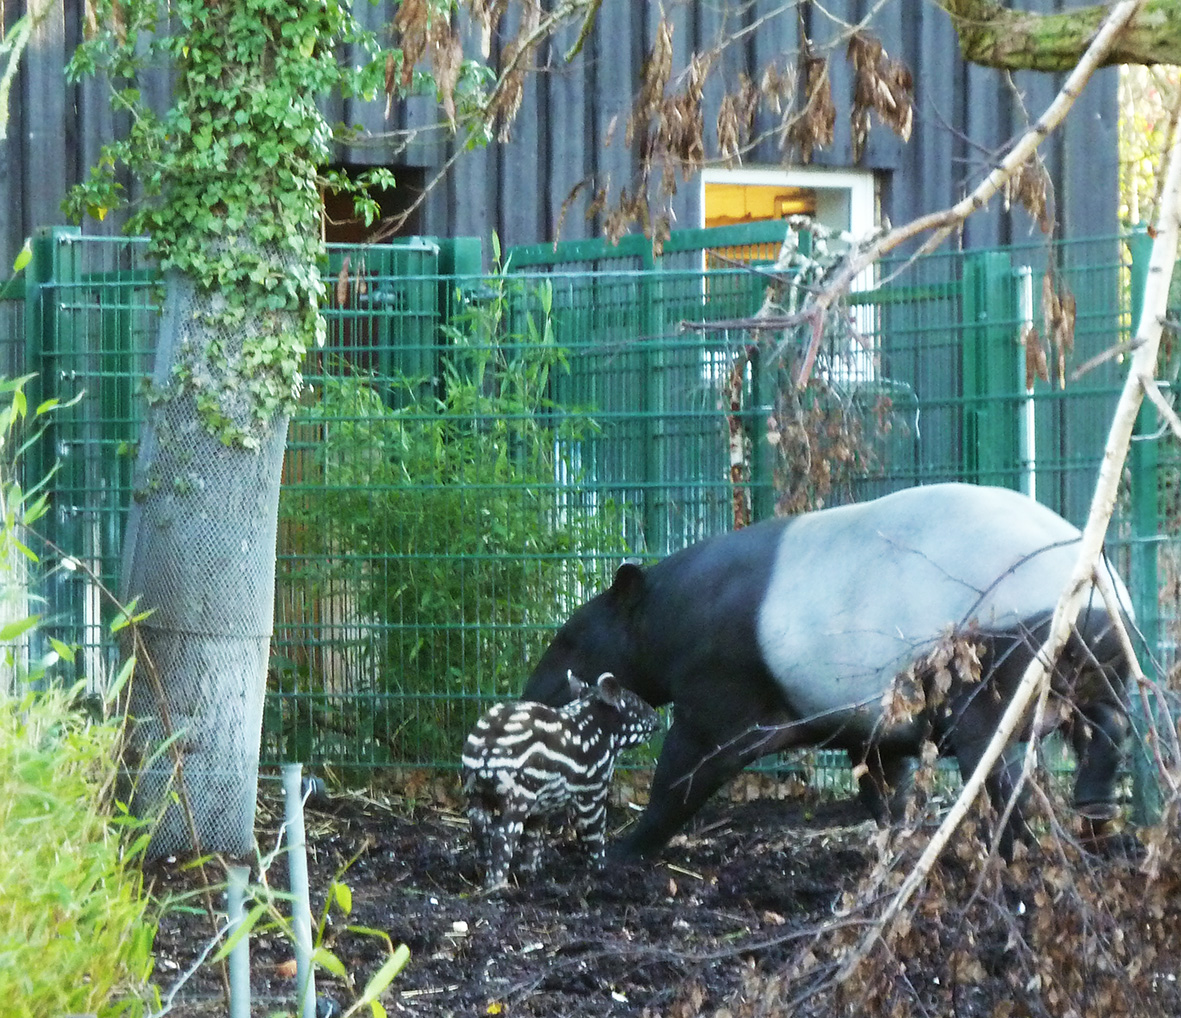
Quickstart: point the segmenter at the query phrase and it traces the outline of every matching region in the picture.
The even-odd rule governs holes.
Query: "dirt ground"
[[[691,830],[675,839],[656,864],[611,865],[596,873],[573,843],[555,845],[535,883],[490,896],[481,893],[465,818],[451,805],[348,794],[308,810],[309,865],[315,910],[320,908],[332,879],[341,879],[352,891],[352,915],[335,913],[325,939],[361,987],[388,951],[381,939],[348,931],[347,924],[380,930],[411,949],[411,961],[382,1000],[389,1013],[432,1017],[493,1014],[549,1017],[712,1014],[739,991],[752,966],[776,965],[795,949],[798,930],[830,915],[835,900],[862,875],[873,830],[857,803],[764,798],[742,803],[718,799],[701,812]],[[250,950],[255,1016],[293,1011],[292,949],[282,934],[263,933],[253,938]],[[157,977],[164,993],[208,940],[209,924],[198,898],[166,916],[157,938]],[[171,1013],[181,1018],[225,1015],[219,966],[206,964],[178,995]],[[147,874],[156,895],[182,894],[193,887],[196,876],[174,860],[157,862]],[[344,1005],[351,999],[345,987],[321,976],[318,991]],[[286,889],[285,865],[279,856],[267,876],[272,887]],[[635,814],[621,807],[612,811],[616,829]],[[277,827],[264,805],[264,828]]]
[[[482,893],[467,825],[448,781],[426,775],[396,794],[342,794],[308,807],[309,868],[317,916],[335,879],[351,890],[351,914],[334,909],[322,939],[360,988],[389,955],[384,939],[349,927],[380,931],[412,951],[408,966],[380,999],[390,1015],[687,1018],[829,1018],[838,1013],[1007,1018],[1056,1015],[1176,1018],[1181,1008],[1181,870],[1172,829],[1163,829],[1150,881],[1137,853],[1082,854],[1049,837],[983,882],[970,860],[980,859],[981,841],[969,831],[945,852],[907,921],[865,976],[848,983],[854,996],[842,1003],[815,991],[836,969],[842,948],[810,938],[827,921],[830,936],[860,938],[866,913],[844,913],[842,895],[856,889],[872,901],[900,880],[922,840],[909,842],[910,859],[881,868],[877,832],[856,801],[823,801],[793,784],[750,773],[710,803],[654,863],[590,867],[577,845],[554,844],[538,879],[490,897]],[[292,942],[278,931],[257,930],[251,944],[253,1018],[294,1013],[295,987]],[[165,994],[209,942],[211,923],[198,896],[165,914],[157,940],[157,982]],[[168,1013],[179,1018],[221,1018],[226,1014],[219,965],[205,964],[186,982]],[[191,893],[197,874],[174,860],[164,860],[146,873],[156,897]],[[264,853],[276,845],[280,805],[263,799],[258,829]],[[354,998],[343,982],[320,973],[318,984],[329,1017],[328,999],[345,1006]],[[264,880],[279,893],[288,888],[284,855],[276,852]],[[611,813],[615,833],[635,816],[635,810],[619,806]]]

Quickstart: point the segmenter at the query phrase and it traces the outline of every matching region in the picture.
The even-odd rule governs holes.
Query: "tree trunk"
[[[1048,15],[1011,10],[992,0],[938,0],[952,17],[964,59],[975,64],[1005,69],[1063,72],[1073,69],[1111,9],[1107,3]],[[1181,63],[1181,4],[1176,0],[1149,0],[1105,57],[1103,65]]]
[[[244,419],[235,423],[253,427],[260,446],[258,452],[226,445],[204,425],[193,390],[174,387],[169,397],[152,409],[142,434],[133,502],[126,531],[122,598],[139,597],[138,608],[153,612],[136,630],[137,674],[128,700],[134,723],[130,746],[137,773],[132,805],[137,817],[160,820],[153,834],[149,855],[216,851],[239,857],[252,850],[262,712],[273,613],[277,511],[287,420],[277,416],[262,428]],[[186,277],[169,276],[153,383],[163,391],[179,362],[199,373],[201,360],[216,349],[232,356],[254,323],[246,322],[238,335],[212,334],[206,315],[220,295],[200,292]]]

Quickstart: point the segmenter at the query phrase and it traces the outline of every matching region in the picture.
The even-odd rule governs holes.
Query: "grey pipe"
[[[229,1018],[250,1018],[251,1006],[249,932],[237,942],[231,951],[228,962],[230,989],[230,1001]],[[228,868],[227,902],[228,934],[232,935],[244,918],[246,893],[250,872],[248,866],[234,865]]]
[[[312,943],[310,896],[307,868],[306,843],[301,785],[302,768],[300,764],[290,764],[282,766],[288,852],[288,862],[290,890],[293,897],[292,916],[297,967],[297,984],[300,997],[298,1011],[302,1018],[315,1018],[316,1006],[315,980],[311,962]]]

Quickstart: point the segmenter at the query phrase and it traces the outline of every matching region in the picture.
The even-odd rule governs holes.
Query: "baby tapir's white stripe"
[[[557,709],[533,702],[495,705],[479,720],[467,740],[461,758],[464,789],[477,852],[485,868],[485,888],[504,887],[520,842],[519,871],[532,872],[537,868],[546,816],[572,811],[575,829],[596,862],[601,861],[605,839],[606,801],[616,759],[621,749],[643,742],[657,729],[657,712],[635,694],[623,689],[611,673],[602,673],[593,689],[568,674],[574,700]]]

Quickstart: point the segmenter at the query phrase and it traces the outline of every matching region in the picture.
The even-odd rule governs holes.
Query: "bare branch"
[[[1176,437],[1181,439],[1181,419],[1165,398],[1154,377],[1145,377],[1140,379],[1145,394],[1157,409],[1163,419]]]
[[[1041,142],[1059,126],[1095,70],[1099,67],[1127,25],[1147,0],[1124,0],[1113,8],[1080,61],[1070,74],[1055,98],[1039,119],[1016,143],[1002,162],[966,197],[950,208],[920,217],[885,234],[849,260],[834,276],[825,292],[816,298],[816,304],[822,315],[863,271],[893,249],[913,238],[934,231],[921,246],[919,254],[934,250],[974,212],[983,207],[1002,189],[1005,183],[1033,156]],[[801,371],[796,384],[803,385],[808,377]],[[804,364],[814,361],[816,353],[811,351]],[[821,337],[814,336],[813,342],[818,345]]]
[[[988,775],[1016,730],[1031,700],[1049,679],[1048,661],[1055,661],[1067,639],[1096,573],[1136,420],[1145,389],[1142,380],[1152,377],[1159,349],[1164,313],[1181,230],[1181,139],[1175,139],[1170,154],[1158,225],[1146,282],[1143,311],[1135,339],[1139,343],[1114,414],[1088,518],[1072,578],[1057,605],[1046,642],[1029,665],[977,767],[953,807],[877,923],[846,959],[837,978],[846,979],[870,952],[928,876],[933,865],[980,792]],[[1139,7],[1138,3],[1120,4],[1111,16],[1129,19]]]

